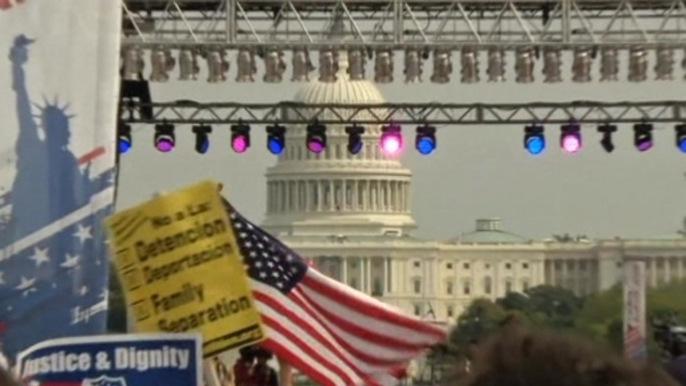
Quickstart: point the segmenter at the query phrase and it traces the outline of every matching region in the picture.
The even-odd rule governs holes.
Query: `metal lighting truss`
[[[241,122],[248,124],[306,124],[316,120],[322,124],[378,124],[391,122],[401,124],[468,125],[484,124],[488,125],[511,124],[524,125],[533,123],[550,124],[563,124],[571,122],[586,123],[637,123],[641,122],[658,123],[686,122],[686,101],[624,102],[607,102],[579,101],[563,103],[476,104],[406,103],[362,104],[308,104],[289,102],[253,104],[231,103],[201,103],[190,101],[143,104],[125,100],[121,106],[123,123],[211,124],[233,124]],[[141,110],[153,113],[141,114]]]
[[[563,49],[585,47],[650,48],[657,47],[686,48],[686,0],[475,0],[453,1],[419,0],[284,0],[122,0],[124,20],[123,47],[138,46],[142,48],[197,48],[232,49],[265,47],[276,49],[366,48],[401,49],[456,49],[464,47],[514,49],[521,47],[557,47]],[[335,14],[347,20],[346,32],[333,41],[328,32]]]

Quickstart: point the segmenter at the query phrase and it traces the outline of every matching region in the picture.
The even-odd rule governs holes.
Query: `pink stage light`
[[[381,147],[384,152],[388,155],[394,155],[398,153],[398,152],[402,150],[402,138],[401,134],[397,133],[384,133],[381,138]]]
[[[233,150],[237,153],[244,153],[248,148],[248,143],[247,138],[243,135],[238,135],[233,138],[232,142],[232,146]]]
[[[573,133],[569,133],[564,135],[561,142],[561,146],[564,151],[568,153],[572,154],[576,153],[580,151],[582,147],[582,143],[580,135]]]

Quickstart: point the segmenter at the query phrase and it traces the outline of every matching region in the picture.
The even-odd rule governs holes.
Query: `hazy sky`
[[[594,237],[659,237],[674,233],[681,225],[686,209],[683,198],[686,191],[686,154],[679,153],[674,144],[674,125],[656,125],[655,138],[656,146],[649,152],[639,154],[633,146],[633,131],[631,125],[623,125],[615,136],[616,150],[610,155],[599,146],[600,136],[592,124],[582,127],[586,145],[581,153],[572,156],[562,153],[558,146],[559,126],[546,126],[548,149],[541,157],[533,158],[522,148],[523,126],[454,126],[438,127],[438,151],[427,157],[419,156],[410,144],[401,161],[413,171],[413,211],[419,226],[417,236],[443,239],[473,230],[476,217],[502,217],[505,229],[524,236],[538,238],[557,233],[585,234]],[[145,201],[157,190],[170,190],[207,178],[223,181],[230,200],[249,218],[260,222],[264,218],[266,194],[265,170],[277,160],[265,148],[264,127],[252,126],[253,146],[247,154],[239,155],[231,151],[229,126],[214,126],[210,151],[204,155],[196,154],[190,126],[177,126],[177,147],[172,153],[162,154],[153,149],[153,126],[135,126],[133,151],[122,156],[118,203],[120,209]],[[678,67],[673,82],[626,83],[626,60],[622,62],[621,83],[598,83],[598,62],[594,67],[594,82],[587,84],[571,84],[571,60],[567,56],[563,66],[565,82],[556,85],[542,84],[541,61],[536,64],[536,84],[515,84],[512,57],[508,60],[507,82],[496,84],[485,83],[485,53],[481,54],[482,83],[468,85],[459,83],[459,67],[456,62],[452,83],[437,86],[428,82],[430,63],[425,64],[425,84],[403,84],[401,62],[396,63],[396,83],[379,86],[388,101],[403,102],[432,101],[460,103],[589,100],[637,100],[684,99],[683,71]],[[301,85],[287,81],[278,85],[261,83],[261,69],[254,84],[235,84],[235,64],[231,65],[228,82],[221,84],[208,84],[204,72],[196,82],[173,81],[152,85],[153,99],[159,102],[180,99],[220,102],[273,102],[290,99]],[[405,126],[406,139],[413,134],[414,127]],[[367,65],[367,76],[372,74],[372,65]]]

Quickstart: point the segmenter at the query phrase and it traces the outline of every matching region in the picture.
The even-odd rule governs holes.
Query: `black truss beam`
[[[562,124],[572,122],[593,124],[608,123],[665,123],[686,122],[686,101],[603,102],[595,101],[577,101],[562,103],[456,104],[424,103],[340,104],[308,104],[293,102],[263,103],[202,103],[191,101],[179,101],[164,103],[144,103],[128,100],[121,103],[121,122],[133,124],[153,124],[166,122],[172,124],[234,124],[240,122],[248,124],[307,124],[316,120],[323,124],[382,124],[391,122],[401,124],[468,125],[522,125],[534,123],[549,124]]]

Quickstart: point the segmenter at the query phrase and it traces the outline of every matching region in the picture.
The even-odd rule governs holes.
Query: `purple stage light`
[[[652,148],[653,146],[653,141],[651,140],[645,140],[645,141],[638,143],[637,148],[640,152],[643,152],[648,150]]]

